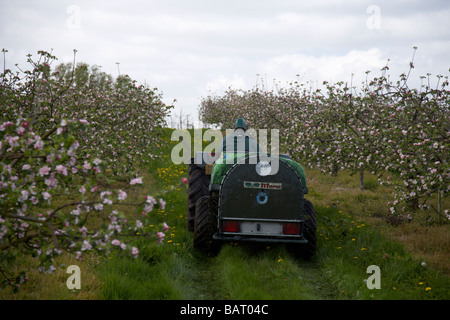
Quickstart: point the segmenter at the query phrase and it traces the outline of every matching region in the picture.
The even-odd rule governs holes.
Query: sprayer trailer
[[[198,250],[212,255],[217,254],[223,241],[236,242],[242,241],[249,242],[278,243],[286,244],[289,250],[305,257],[310,257],[315,254],[316,246],[316,220],[314,208],[311,202],[304,198],[308,191],[304,170],[299,164],[286,155],[271,155],[255,153],[223,153],[210,165],[213,154],[197,153],[189,167],[188,210],[188,229],[194,232],[194,247]]]

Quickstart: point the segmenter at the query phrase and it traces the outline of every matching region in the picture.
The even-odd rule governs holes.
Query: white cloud
[[[236,89],[244,88],[248,86],[248,84],[244,76],[239,74],[235,74],[230,77],[231,78],[226,77],[223,75],[221,75],[214,79],[210,82],[205,85],[205,89],[210,92],[216,94],[221,94],[230,87]]]
[[[140,82],[145,82],[163,92],[165,102],[170,103],[177,98],[176,111],[190,112],[195,119],[200,98],[208,93],[226,90],[229,85],[248,89],[255,85],[258,73],[269,87],[275,79],[281,83],[297,79],[297,73],[303,81],[349,81],[354,73],[353,83],[358,85],[368,69],[375,76],[389,58],[389,66],[394,78],[408,68],[413,46],[417,46],[414,71],[410,76],[416,78],[429,72],[448,75],[450,43],[450,8],[447,0],[413,1],[366,0],[362,1],[327,0],[309,1],[289,1],[238,0],[220,1],[199,0],[137,1],[60,1],[2,0],[0,6],[0,46],[9,50],[6,62],[11,69],[18,61],[22,66],[26,60],[25,54],[53,48],[61,63],[73,61],[72,50],[77,49],[77,61],[100,65],[103,71],[117,75],[116,62],[120,62],[120,70]],[[366,26],[370,14],[366,10],[371,4],[380,8],[380,28],[371,29]],[[78,6],[80,15],[79,28],[68,28],[68,21],[74,16],[67,9],[72,5]]]
[[[266,66],[265,73],[276,76],[279,75],[283,78],[278,80],[292,80],[297,74],[306,80],[324,80],[332,82],[343,81],[350,81],[352,73],[356,76],[363,75],[366,70],[378,71],[385,65],[386,61],[380,49],[374,48],[367,50],[353,50],[343,55],[324,55],[319,57],[301,54],[283,55],[269,59]]]

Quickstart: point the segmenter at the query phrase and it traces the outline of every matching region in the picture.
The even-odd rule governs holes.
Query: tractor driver
[[[222,148],[223,152],[241,152],[245,153],[252,152],[259,152],[259,146],[256,140],[247,132],[248,128],[246,123],[244,119],[238,118],[235,124],[234,132],[231,134],[223,138],[222,144]]]

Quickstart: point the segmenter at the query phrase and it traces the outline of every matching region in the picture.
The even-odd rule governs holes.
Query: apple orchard
[[[15,72],[5,68],[0,76],[0,269],[6,284],[18,289],[27,278],[26,273],[10,267],[18,255],[24,253],[39,259],[41,272],[52,272],[55,268],[53,260],[67,250],[81,260],[85,253],[92,251],[104,254],[115,252],[137,257],[140,251],[133,241],[138,237],[147,237],[160,242],[169,226],[162,222],[157,230],[147,231],[149,213],[156,207],[164,208],[165,202],[160,195],[147,195],[139,199],[129,196],[145,183],[137,170],[159,157],[160,131],[172,107],[164,104],[156,88],[150,89],[123,75],[114,79],[95,66],[75,62],[76,50],[73,63],[53,65],[58,59],[49,52],[39,51],[37,57],[28,56],[28,69]],[[408,83],[409,72],[401,75],[397,82],[389,81],[387,65],[379,77],[369,78],[359,88],[342,82],[331,84],[324,81],[322,89],[314,90],[304,84],[295,82],[274,92],[256,87],[250,90],[230,89],[223,95],[203,97],[199,111],[203,123],[232,129],[236,118],[243,118],[252,129],[278,129],[280,133],[280,148],[302,164],[330,175],[344,170],[360,175],[362,188],[364,173],[377,175],[379,183],[394,188],[394,196],[387,205],[392,215],[402,214],[403,210],[432,209],[430,198],[446,198],[450,190],[448,157],[450,133],[448,76],[423,76],[421,88],[409,88]],[[122,210],[133,206],[139,214],[129,217]],[[109,180],[126,181],[126,187],[115,188]],[[447,220],[448,212],[439,206],[436,212]],[[91,227],[91,219],[100,219],[102,227]],[[3,58],[7,58],[7,50],[3,49]],[[415,67],[411,61],[410,70]]]

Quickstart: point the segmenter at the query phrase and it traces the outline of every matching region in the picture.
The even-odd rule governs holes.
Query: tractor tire
[[[208,196],[204,196],[199,199],[196,204],[196,207],[194,223],[194,248],[199,251],[203,253],[212,256],[216,256],[220,249],[220,246],[218,242],[213,239],[213,235],[217,232],[217,205],[215,205],[215,201]]]
[[[289,251],[295,255],[307,259],[311,259],[315,255],[316,251],[316,247],[317,237],[316,233],[317,227],[316,216],[313,204],[309,201],[305,199],[304,206],[306,220],[303,226],[303,236],[308,240],[308,244],[294,245],[290,245],[288,248]]]
[[[197,202],[201,197],[209,195],[210,176],[205,174],[205,170],[199,167],[198,165],[192,163],[189,165],[188,182],[188,202],[187,223],[187,227],[188,231],[194,231],[195,207]]]

